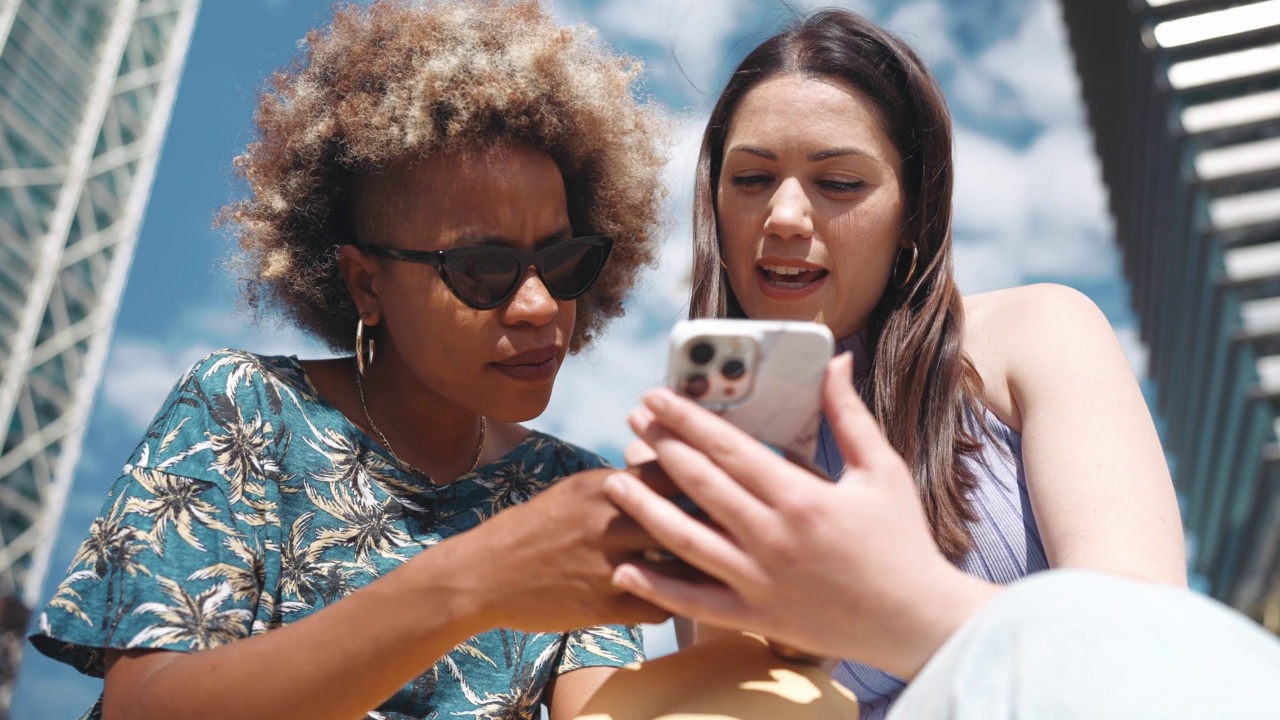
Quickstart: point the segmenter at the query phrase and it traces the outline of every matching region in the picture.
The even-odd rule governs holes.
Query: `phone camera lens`
[[[706,377],[702,375],[694,375],[687,378],[684,383],[684,392],[686,396],[696,399],[701,397],[707,393],[709,389],[709,383]]]
[[[704,365],[712,359],[715,353],[714,347],[709,342],[697,342],[689,351],[689,357],[696,365]]]
[[[740,378],[744,375],[746,370],[745,365],[741,360],[735,358],[725,362],[721,369],[723,376],[730,380],[736,380]]]

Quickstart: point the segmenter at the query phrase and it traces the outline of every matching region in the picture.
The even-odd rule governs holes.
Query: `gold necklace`
[[[398,457],[387,438],[374,422],[368,410],[363,389],[362,377],[357,367],[355,378],[362,409],[370,427],[393,457],[402,465],[409,465]],[[465,474],[473,472],[477,467],[484,448],[487,428],[486,418],[481,414],[479,437],[474,457],[468,469]]]

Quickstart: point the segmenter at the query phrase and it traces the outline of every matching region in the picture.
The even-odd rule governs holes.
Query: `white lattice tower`
[[[100,379],[111,334],[200,0],[0,0],[0,597],[19,599],[27,609],[36,604],[77,461],[90,406]]]

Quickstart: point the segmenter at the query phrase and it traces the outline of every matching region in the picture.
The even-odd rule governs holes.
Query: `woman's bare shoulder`
[[[1101,334],[1111,332],[1110,325],[1095,303],[1082,293],[1065,285],[1043,283],[1009,288],[964,297],[965,325],[964,350],[983,379],[987,404],[1005,423],[1016,429],[1021,426],[1021,414],[1014,400],[1014,388],[1019,378],[1042,363],[1045,353],[1073,353],[1086,351]]]
[[[1095,303],[1080,291],[1061,284],[1042,283],[1015,287],[967,296],[964,300],[967,349],[980,353],[1017,353],[1031,341],[1069,342],[1078,338],[1077,333],[1096,330],[1100,324],[1109,328],[1109,324]]]

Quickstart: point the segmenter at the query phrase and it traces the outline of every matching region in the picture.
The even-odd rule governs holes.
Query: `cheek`
[[[564,345],[566,348],[576,326],[576,300],[570,301],[557,301],[558,305],[558,314],[556,320],[556,326],[564,340]]]
[[[731,202],[720,205],[717,221],[722,254],[726,263],[732,267],[753,253],[754,245],[758,232],[749,207],[745,207],[742,202]]]
[[[478,331],[483,321],[480,312],[467,307],[455,298],[443,282],[435,283],[418,283],[393,300],[395,307],[387,312],[396,322],[397,345],[402,348],[408,359],[456,356],[478,338]]]
[[[898,204],[891,199],[876,197],[867,202],[834,215],[827,221],[825,236],[828,242],[837,246],[840,258],[874,271],[892,260],[899,247],[901,230],[901,212]]]

